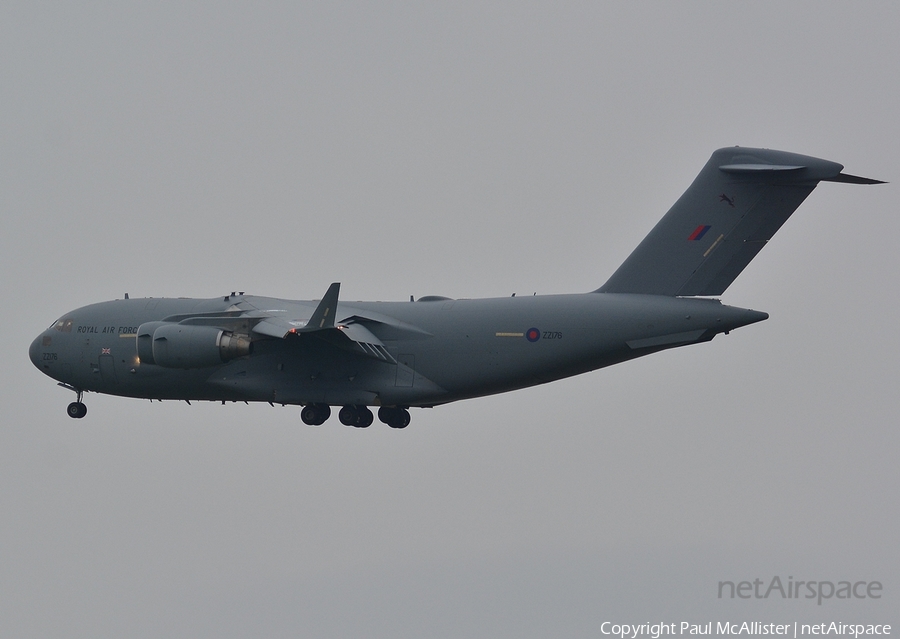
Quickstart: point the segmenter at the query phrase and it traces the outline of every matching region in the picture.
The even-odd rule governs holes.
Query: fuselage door
[[[113,356],[109,353],[104,352],[99,357],[99,369],[101,378],[104,384],[115,384],[116,382],[115,368]]]

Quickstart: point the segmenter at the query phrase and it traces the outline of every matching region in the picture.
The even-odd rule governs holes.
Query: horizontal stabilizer
[[[881,182],[842,173],[843,165],[809,156],[765,149],[731,147],[716,151],[688,189],[602,287],[596,293],[637,293],[673,296],[704,296],[721,295],[811,192],[821,180],[859,184],[877,184]]]
[[[863,177],[841,173],[836,176],[831,178],[824,178],[824,181],[866,185],[883,184],[887,182]]]

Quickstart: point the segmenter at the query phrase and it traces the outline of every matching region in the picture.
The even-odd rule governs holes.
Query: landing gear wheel
[[[409,413],[406,409],[400,408],[397,415],[396,419],[393,423],[389,424],[391,427],[400,429],[405,428],[410,424],[411,418]]]
[[[341,423],[347,426],[354,426],[357,418],[357,412],[354,406],[349,405],[343,406],[339,412],[339,419]]]
[[[324,423],[331,416],[331,408],[326,404],[309,404],[302,409],[301,414],[301,418],[304,423],[313,426],[318,426]]]
[[[86,405],[79,401],[70,403],[67,408],[67,414],[72,418],[80,419],[84,417],[87,413],[87,409]]]
[[[367,428],[374,422],[374,416],[370,410],[364,406],[360,406],[357,411],[357,417],[356,422],[354,425],[359,428]]]
[[[378,416],[381,421],[393,428],[402,429],[409,425],[411,419],[407,410],[400,407],[381,407],[378,412]]]
[[[380,421],[388,425],[389,425],[393,414],[397,409],[390,407],[381,407],[378,411],[378,417]]]
[[[339,411],[339,420],[345,425],[360,428],[365,428],[371,425],[374,421],[374,417],[372,413],[367,407],[363,406],[346,405]]]

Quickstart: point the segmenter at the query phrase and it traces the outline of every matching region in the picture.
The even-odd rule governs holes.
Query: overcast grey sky
[[[900,7],[897,3],[223,3],[6,3],[0,4],[0,260],[8,353],[0,363],[5,416],[0,432],[0,635],[12,637],[599,637],[602,622],[718,621],[891,623],[900,628],[898,369],[898,172]],[[294,407],[161,403],[89,395],[89,417],[76,423],[64,414],[72,395],[32,368],[26,352],[32,338],[70,308],[123,296],[216,296],[234,290],[298,299],[318,298],[336,280],[345,299],[400,300],[428,294],[468,297],[589,291],[600,285],[680,195],[716,148],[735,144],[783,149],[842,162],[848,172],[894,182],[877,188],[823,183],[722,298],[726,303],[768,311],[771,319],[699,346],[676,350],[543,387],[414,412],[410,429],[305,427]],[[883,582],[881,600],[718,600],[717,583],[775,577]]]

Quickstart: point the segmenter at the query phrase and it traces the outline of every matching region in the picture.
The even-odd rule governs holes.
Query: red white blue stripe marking
[[[708,232],[712,225],[699,225],[688,238],[689,241],[696,241],[702,239],[704,235]]]

